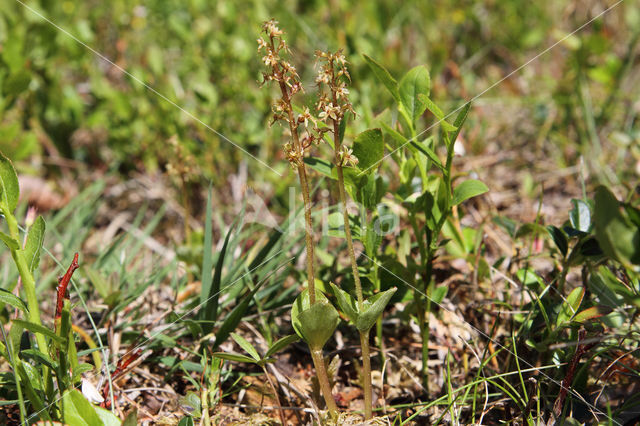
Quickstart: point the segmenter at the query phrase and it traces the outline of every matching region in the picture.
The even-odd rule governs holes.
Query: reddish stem
[[[111,375],[111,380],[112,382],[125,373],[130,364],[136,360],[140,357],[142,353],[142,349],[139,349],[134,352],[130,352],[126,353],[123,357],[119,359],[116,365],[116,369],[114,371]],[[102,391],[102,395],[104,402],[100,405],[104,408],[111,408],[111,401],[107,398],[109,389],[109,380],[104,385]]]
[[[58,279],[57,296],[56,311],[55,318],[57,319],[61,317],[62,310],[65,297],[68,298],[67,291],[68,285],[75,270],[79,268],[78,261],[78,253],[75,253],[73,260],[67,271],[64,276]]]

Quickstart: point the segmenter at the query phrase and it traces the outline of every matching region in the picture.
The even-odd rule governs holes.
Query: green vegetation
[[[634,2],[580,5],[570,2],[401,2],[266,2],[153,1],[138,5],[123,0],[90,3],[0,0],[0,423],[129,424],[460,424],[631,424],[638,421],[640,361],[640,104],[640,10]]]

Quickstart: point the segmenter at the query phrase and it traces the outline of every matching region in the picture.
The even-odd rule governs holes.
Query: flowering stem
[[[321,349],[317,350],[311,349],[311,353],[317,375],[317,377],[327,408],[332,413],[338,413],[338,408],[332,394],[331,387],[326,369],[324,364],[324,360]]]

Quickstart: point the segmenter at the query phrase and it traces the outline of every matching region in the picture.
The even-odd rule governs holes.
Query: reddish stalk
[[[65,298],[69,299],[67,289],[72,276],[75,270],[79,268],[78,259],[78,253],[75,253],[73,260],[71,264],[63,277],[58,278],[56,311],[55,314],[55,319],[59,319],[61,315]]]

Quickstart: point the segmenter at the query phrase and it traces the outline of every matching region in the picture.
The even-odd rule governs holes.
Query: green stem
[[[22,249],[12,250],[12,256],[17,267],[21,278],[23,287],[26,295],[28,308],[29,309],[28,316],[29,321],[38,325],[42,325],[39,308],[35,281],[31,272],[28,266]],[[5,218],[11,235],[16,241],[20,241],[20,237],[17,222],[14,216],[5,212]],[[40,352],[47,356],[47,347],[44,335],[36,332],[36,339]]]
[[[324,364],[324,360],[321,349],[314,349],[310,348],[312,357],[318,380],[327,408],[331,412],[332,416],[338,412],[338,408],[332,394],[327,372]]]

